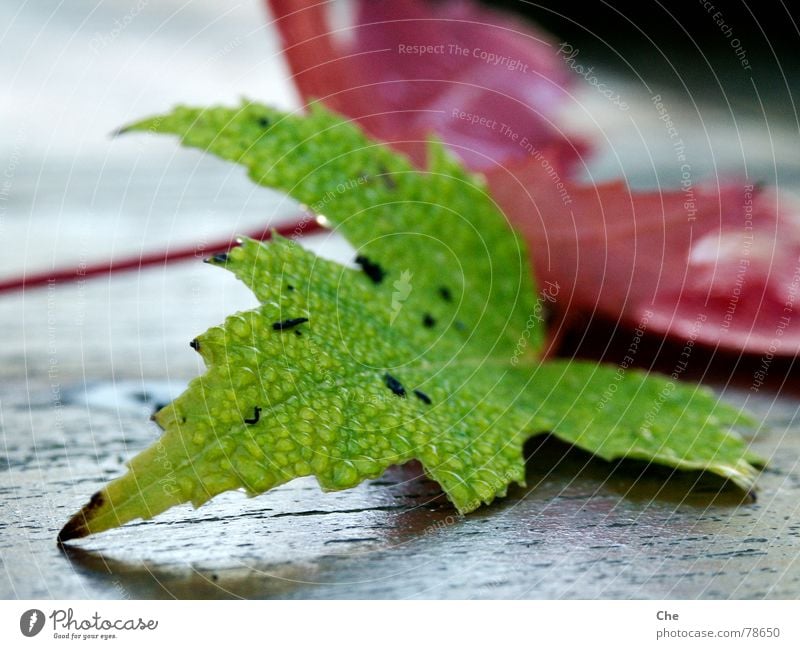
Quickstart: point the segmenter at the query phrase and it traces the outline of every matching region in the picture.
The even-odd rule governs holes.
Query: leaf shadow
[[[419,551],[418,543],[448,543],[448,536],[478,533],[473,523],[490,522],[498,513],[513,516],[516,506],[523,516],[560,498],[590,502],[601,497],[647,506],[661,504],[665,509],[722,507],[729,509],[748,502],[748,495],[730,483],[712,474],[671,470],[637,461],[606,462],[546,434],[531,439],[525,447],[527,487],[511,487],[507,498],[500,499],[465,518],[458,515],[434,482],[425,478],[418,463],[392,468],[383,478],[371,482],[367,496],[376,503],[365,516],[383,516],[373,530],[375,543],[332,544],[311,561],[271,561],[269,557],[270,537],[266,535],[258,553],[218,567],[203,562],[164,564],[155,561],[129,560],[75,545],[61,545],[61,551],[76,573],[112,598],[183,599],[286,598],[333,595],[342,564],[351,562],[345,573],[352,577],[354,566],[369,553],[369,561],[381,563],[387,555],[401,553],[406,545],[411,553]],[[354,509],[301,511],[260,516],[248,511],[232,517],[244,524],[277,517],[292,526],[301,524],[298,516],[308,521],[308,527],[298,531],[297,540],[306,535],[308,543],[326,532],[319,524],[318,515],[346,520],[351,515],[363,533],[364,523]],[[212,528],[197,535],[198,543],[213,537]]]
[[[305,575],[302,565],[278,564],[269,566],[269,575],[257,567],[244,565],[237,568],[225,568],[219,570],[157,564],[122,560],[110,557],[102,552],[73,545],[60,545],[60,550],[73,569],[83,578],[93,583],[93,592],[103,592],[109,597],[115,599],[242,599],[279,598],[290,593],[293,584],[304,579]]]
[[[520,491],[527,492],[522,497],[551,497],[555,493],[575,496],[580,493],[595,495],[602,493],[620,496],[634,503],[660,502],[669,506],[722,507],[733,507],[754,502],[755,494],[744,491],[729,480],[706,471],[683,471],[644,461],[626,459],[606,461],[549,435],[531,438],[525,446],[527,489],[516,488],[513,494],[520,498]]]

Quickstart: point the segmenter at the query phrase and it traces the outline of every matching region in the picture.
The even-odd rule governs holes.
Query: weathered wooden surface
[[[275,597],[286,598],[348,597],[562,598],[699,597],[722,598],[796,597],[800,592],[800,492],[798,399],[766,396],[750,402],[767,424],[758,433],[755,447],[773,461],[761,478],[759,500],[751,504],[742,494],[702,475],[684,474],[668,479],[667,473],[630,464],[615,468],[552,442],[531,445],[527,489],[513,489],[508,499],[459,519],[431,483],[419,477],[416,468],[397,468],[384,478],[348,492],[321,494],[313,480],[301,480],[254,499],[238,494],[225,494],[195,512],[189,506],[59,549],[54,536],[67,517],[104,481],[120,473],[124,459],[153,440],[158,430],[147,420],[154,402],[168,397],[169,387],[162,382],[147,384],[121,370],[115,381],[61,377],[54,383],[33,374],[25,384],[5,380],[0,392],[3,436],[0,482],[0,597]],[[131,330],[154,323],[145,317],[143,323],[128,321]],[[731,392],[727,398],[736,402],[742,393]]]

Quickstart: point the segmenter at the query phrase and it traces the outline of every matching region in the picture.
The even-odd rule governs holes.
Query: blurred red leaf
[[[794,318],[800,296],[800,210],[784,196],[739,181],[694,187],[691,197],[679,190],[634,192],[622,181],[591,186],[569,179],[587,146],[559,130],[558,109],[568,96],[569,75],[549,36],[527,24],[465,0],[430,3],[419,0],[363,0],[356,2],[356,24],[345,30],[331,31],[324,2],[269,0],[298,89],[304,100],[322,99],[328,106],[359,121],[370,134],[394,144],[423,165],[421,142],[433,132],[473,169],[485,173],[493,195],[528,242],[538,280],[559,284],[556,306],[562,319],[575,314],[604,317],[633,328],[645,322],[648,331],[729,351],[791,357],[800,353],[800,328]]]

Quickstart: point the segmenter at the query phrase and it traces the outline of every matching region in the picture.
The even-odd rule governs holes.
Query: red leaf
[[[750,353],[795,356],[800,348],[800,330],[794,316],[800,297],[800,210],[781,194],[740,183],[695,187],[691,202],[682,191],[633,192],[621,181],[589,187],[566,182],[561,190],[542,165],[527,164],[516,169],[496,169],[487,174],[493,195],[530,245],[537,279],[560,284],[558,304],[563,314],[579,313],[603,316],[634,328],[645,322],[647,330],[719,348]]]
[[[500,13],[460,0],[431,3],[420,0],[372,0],[357,2],[357,23],[346,33],[328,32],[325,5],[310,1],[269,0],[296,84],[304,100],[321,99],[331,108],[358,120],[372,136],[392,143],[422,163],[423,142],[432,132],[445,142],[473,169],[486,169],[509,161],[524,160],[527,154],[521,140],[539,148],[561,148],[564,166],[576,163],[584,145],[563,135],[555,120],[555,112],[567,97],[565,87],[570,79],[550,37]]]
[[[795,304],[800,302],[800,210],[781,195],[734,182],[694,188],[692,196],[682,191],[634,192],[621,181],[589,187],[568,179],[586,146],[559,131],[558,110],[570,78],[549,37],[518,21],[465,0],[431,3],[420,0],[360,0],[355,26],[346,33],[329,34],[323,6],[307,1],[270,0],[302,98],[322,98],[330,107],[358,120],[372,135],[394,144],[422,164],[421,143],[432,132],[445,142],[473,169],[485,172],[496,200],[528,241],[539,282],[558,282],[560,315],[601,315],[634,328],[646,320],[647,330],[723,349],[759,354],[793,356],[800,352],[800,329],[795,321]],[[432,51],[417,49],[423,46],[438,47]]]

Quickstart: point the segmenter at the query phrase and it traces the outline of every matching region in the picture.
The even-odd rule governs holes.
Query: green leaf
[[[530,336],[524,353],[533,357],[540,348],[545,334],[539,321],[527,322],[531,313],[538,313],[528,254],[520,237],[512,230],[480,180],[468,174],[439,144],[431,143],[428,169],[424,174],[414,168],[406,158],[367,138],[355,125],[317,106],[309,115],[288,115],[261,105],[246,103],[240,108],[197,109],[180,107],[171,114],[148,119],[123,130],[178,134],[185,145],[197,147],[245,166],[251,179],[261,185],[283,191],[335,225],[363,257],[379,261],[387,276],[376,289],[382,296],[395,292],[394,282],[403,280],[403,272],[413,274],[413,288],[398,313],[385,303],[384,321],[411,335],[420,335],[418,324],[426,311],[441,325],[464,329],[460,337],[435,342],[451,348],[461,345],[478,348],[480,354],[510,355],[526,327]],[[451,302],[441,300],[442,289],[450,295]]]
[[[222,491],[241,488],[256,495],[297,477],[314,475],[324,490],[344,489],[378,476],[389,466],[417,459],[462,513],[505,494],[510,483],[524,484],[523,442],[532,435],[549,432],[604,459],[635,458],[682,469],[712,471],[749,490],[757,475],[745,443],[729,429],[741,419],[738,411],[718,402],[708,390],[637,371],[574,361],[539,362],[543,336],[540,311],[524,248],[477,178],[469,176],[434,143],[427,171],[414,170],[404,157],[367,139],[356,127],[316,107],[310,116],[292,116],[248,102],[239,109],[179,109],[127,129],[179,134],[184,142],[245,165],[255,182],[282,190],[328,218],[357,248],[365,270],[357,270],[318,258],[289,239],[275,238],[269,245],[246,240],[228,254],[208,260],[232,272],[257,295],[259,308],[232,316],[194,341],[209,370],[155,417],[165,434],[155,445],[130,461],[128,473],[105,487],[62,529],[61,540],[106,530],[137,518],[148,518],[184,501],[198,506]]]

